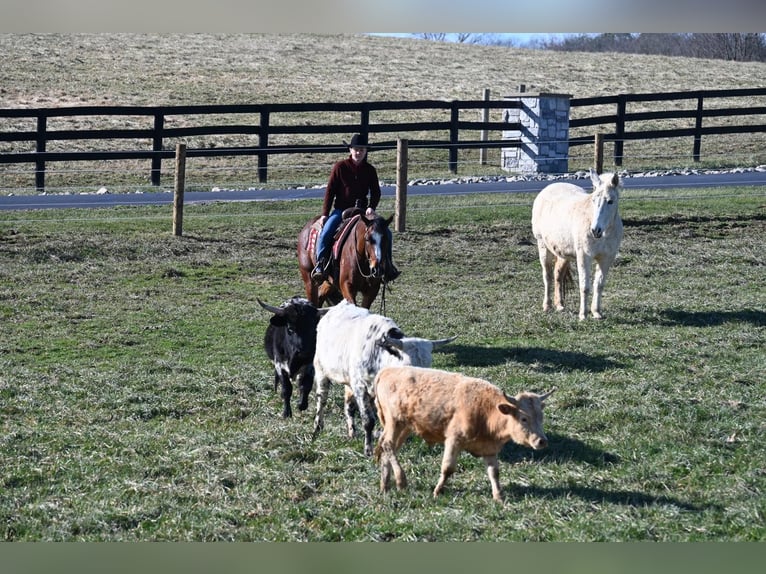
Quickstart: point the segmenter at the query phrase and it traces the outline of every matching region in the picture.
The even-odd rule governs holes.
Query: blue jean
[[[318,239],[317,262],[329,257],[333,238],[341,222],[343,210],[338,209],[334,209],[327,218],[322,229]]]

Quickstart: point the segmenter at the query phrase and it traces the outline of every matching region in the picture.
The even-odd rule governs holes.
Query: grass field
[[[407,231],[395,235],[394,254],[403,274],[387,295],[387,313],[409,334],[435,338],[458,333],[459,339],[436,354],[434,366],[488,378],[509,392],[558,388],[545,415],[550,448],[537,452],[509,445],[501,454],[502,504],[493,503],[482,460],[464,455],[442,498],[430,497],[438,476],[441,448],[412,438],[400,456],[411,483],[407,492],[378,493],[379,469],[362,454],[362,440],[344,437],[341,389],[333,387],[324,432],[312,443],[313,392],[310,410],[284,421],[262,340],[269,315],[257,305],[256,296],[275,305],[301,290],[294,249],[298,229],[319,207],[315,201],[187,205],[182,238],[172,236],[169,208],[151,207],[2,213],[0,226],[0,535],[4,540],[111,541],[159,540],[314,541],[764,541],[766,451],[763,440],[766,325],[762,247],[766,224],[766,199],[762,189],[677,190],[670,199],[632,188],[620,200],[626,235],[604,293],[605,320],[578,322],[573,300],[564,314],[543,314],[540,271],[530,229],[531,194],[409,198]],[[391,199],[378,211],[392,213]]]
[[[75,106],[173,105],[441,100],[480,100],[486,88],[494,101],[516,92],[522,83],[528,92],[564,93],[576,98],[634,93],[763,87],[766,64],[631,54],[559,52],[359,35],[273,34],[0,34],[0,50],[6,61],[0,93],[0,108],[37,108]],[[626,141],[624,168],[632,171],[673,167],[748,167],[766,163],[764,133],[703,136],[700,163],[692,161],[692,138]],[[150,161],[52,163],[47,166],[46,187],[53,192],[94,191],[105,185],[112,193],[150,189]],[[189,159],[186,184],[202,191],[217,186],[258,187],[257,161],[252,156]],[[273,155],[268,163],[270,185],[323,185],[336,154]],[[153,129],[153,118],[84,116],[49,119],[48,131],[120,128]],[[446,150],[410,150],[409,177],[450,177]],[[48,142],[47,151],[151,149],[150,139],[100,141],[66,140]],[[34,193],[34,165],[0,165],[0,193]],[[487,150],[488,165],[480,165],[476,149],[459,152],[459,176],[508,175],[500,169],[500,150]],[[254,147],[250,136],[216,135],[165,141],[168,150],[183,142],[190,148]],[[166,117],[166,128],[206,125],[217,123],[260,124],[260,116],[218,118],[177,115]],[[430,112],[372,113],[371,123],[449,121],[449,114]],[[312,144],[339,144],[351,134],[274,135],[269,145]],[[272,115],[271,124],[358,123],[358,114],[334,114],[318,117]],[[685,119],[629,122],[628,130],[694,128],[694,118]],[[766,97],[706,100],[705,107],[766,107]],[[589,168],[594,158],[591,146],[570,147],[569,171]],[[394,153],[378,152],[374,160],[384,181],[395,182],[396,160]],[[0,119],[0,130],[35,131],[37,123],[32,119]],[[747,122],[764,124],[763,116],[706,118],[705,126]],[[599,106],[588,109],[574,108],[572,117],[616,114],[615,106]],[[0,142],[0,153],[34,151],[36,142]],[[387,133],[383,139],[447,138],[447,133]],[[630,106],[628,112],[660,111],[668,102],[651,102]],[[173,186],[173,161],[164,161],[162,185]],[[570,137],[593,136],[592,128],[571,129]],[[607,143],[604,152],[608,169],[614,144]],[[695,109],[696,101],[673,103],[684,109]],[[502,121],[502,109],[491,113],[490,121]],[[479,133],[462,132],[461,139],[479,139]],[[460,120],[471,121],[471,113],[465,109]]]

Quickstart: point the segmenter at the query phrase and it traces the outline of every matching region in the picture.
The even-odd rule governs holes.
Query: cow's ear
[[[508,403],[498,403],[498,409],[502,414],[511,416],[517,412],[517,408],[513,405]]]
[[[282,327],[286,325],[287,323],[285,317],[278,315],[273,315],[271,319],[270,320],[270,324],[276,327]]]

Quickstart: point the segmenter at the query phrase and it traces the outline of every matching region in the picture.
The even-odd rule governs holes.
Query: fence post
[[[47,115],[38,115],[37,121],[36,152],[43,153],[46,151],[46,144],[47,138],[46,134],[47,126]],[[39,192],[44,192],[45,184],[45,173],[46,167],[44,161],[38,160],[35,165],[35,180],[36,190]]]
[[[163,139],[164,115],[160,113],[156,113],[154,120],[153,147],[153,151],[158,152],[163,150]],[[151,163],[151,182],[153,186],[160,186],[161,174],[161,158],[159,154],[155,154],[152,158]]]
[[[450,131],[449,162],[449,169],[451,173],[455,174],[457,173],[458,153],[457,145],[459,137],[459,131],[458,127],[459,117],[459,109],[457,103],[454,99],[451,106]]]
[[[408,153],[408,139],[397,139],[397,165],[396,188],[395,211],[395,231],[399,232],[405,230],[406,224],[406,209],[407,187]]]
[[[360,116],[360,128],[359,133],[362,138],[369,143],[369,132],[370,108],[369,103],[365,103],[361,105]]]
[[[258,152],[258,177],[259,183],[264,183],[267,181],[268,173],[268,155],[267,150],[269,143],[270,108],[263,107],[260,113],[259,147],[261,151]]]
[[[701,135],[703,116],[703,97],[699,96],[697,103],[697,108],[695,120],[695,130],[693,148],[693,159],[696,163],[700,161],[701,143]]]
[[[175,167],[175,181],[173,211],[173,234],[176,236],[182,236],[183,218],[183,210],[185,179],[185,170],[186,148],[185,144],[179,143],[176,148]]]
[[[621,166],[624,152],[623,151],[625,128],[626,98],[624,94],[620,94],[618,97],[617,110],[617,117],[615,133],[614,150],[614,162],[616,166]]]
[[[480,148],[479,153],[479,161],[480,165],[487,165],[487,148]],[[484,107],[481,111],[481,122],[485,123],[489,123],[489,109]],[[480,141],[487,141],[488,137],[488,130],[482,129],[480,132]],[[486,88],[483,91],[483,101],[490,101],[490,90]]]
[[[597,173],[600,174],[603,172],[603,133],[596,133],[594,137],[594,167]]]

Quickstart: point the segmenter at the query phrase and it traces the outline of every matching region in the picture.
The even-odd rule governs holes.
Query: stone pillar
[[[501,138],[511,140],[521,140],[521,146],[512,148],[501,148],[501,166],[503,170],[518,173],[568,173],[568,142],[570,95],[543,93],[521,93],[516,95],[504,96],[506,100],[521,102],[521,108],[509,108],[504,111],[503,118],[504,122],[521,124],[521,130],[504,130]]]

